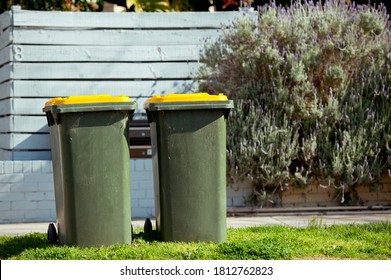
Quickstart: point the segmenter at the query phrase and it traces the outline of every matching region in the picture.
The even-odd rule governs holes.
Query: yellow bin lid
[[[147,112],[147,115],[154,111],[161,111],[184,110],[207,110],[212,109],[223,110],[229,112],[230,109],[233,108],[233,101],[228,99],[224,94],[212,95],[203,92],[201,93],[175,94],[169,94],[165,96],[155,96],[147,100],[146,104],[144,106]]]
[[[229,99],[225,95],[221,93],[217,95],[211,95],[207,93],[189,93],[187,94],[169,94],[165,96],[155,96],[147,100],[147,104],[153,103],[168,102],[199,102],[222,101],[226,101]]]
[[[102,103],[110,103],[127,102],[131,102],[130,98],[124,95],[118,96],[112,96],[108,94],[100,94],[102,95],[84,96],[72,96],[64,98],[60,97],[51,99],[51,100],[45,103],[45,106],[60,105],[68,105],[81,104]]]

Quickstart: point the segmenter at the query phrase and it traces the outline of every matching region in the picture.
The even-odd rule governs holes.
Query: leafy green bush
[[[383,6],[349,5],[337,0],[326,0],[324,4],[310,2],[303,4],[297,2],[288,8],[278,7],[274,4],[261,6],[257,20],[247,14],[226,28],[220,40],[206,46],[201,60],[203,64],[200,73],[201,80],[200,90],[213,93],[224,92],[235,101],[236,106],[228,120],[227,139],[228,172],[231,179],[248,177],[254,182],[257,194],[266,200],[270,198],[267,194],[293,184],[306,185],[314,178],[326,186],[334,186],[343,192],[354,186],[376,181],[382,172],[387,169],[387,161],[390,157],[391,113],[391,27],[386,10]]]

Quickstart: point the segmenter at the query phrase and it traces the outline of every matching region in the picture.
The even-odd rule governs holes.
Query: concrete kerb
[[[227,217],[227,228],[234,228],[254,226],[268,226],[277,225],[297,227],[306,227],[312,224],[326,226],[345,224],[361,224],[385,221],[391,222],[391,211],[383,211],[385,212],[367,213],[360,213],[352,215],[341,214],[325,215],[316,215],[312,214],[306,215],[262,216],[247,216]],[[0,224],[0,236],[17,236],[37,232],[42,233],[46,233],[48,228],[49,222],[44,222],[40,223],[28,223],[6,224]],[[138,219],[136,220],[132,220],[133,227],[143,227],[145,220]],[[153,218],[152,221],[154,223]]]

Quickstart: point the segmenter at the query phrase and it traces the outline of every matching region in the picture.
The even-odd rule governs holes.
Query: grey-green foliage
[[[260,7],[258,19],[245,15],[225,29],[219,41],[206,45],[202,58],[203,66],[200,71],[201,82],[200,89],[213,93],[223,92],[235,101],[236,106],[228,120],[228,170],[231,178],[250,177],[259,190],[272,189],[293,183],[306,184],[313,178],[342,189],[375,181],[386,167],[390,151],[391,101],[390,97],[391,79],[391,25],[384,7],[362,6],[349,5],[337,0],[328,0],[323,4],[295,3],[289,8],[282,8],[272,4]]]

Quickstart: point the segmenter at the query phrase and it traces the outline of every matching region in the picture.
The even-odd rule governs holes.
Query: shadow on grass
[[[32,233],[34,234],[22,235],[24,236],[8,237],[4,238],[0,243],[0,259],[8,259],[18,255],[24,251],[30,249],[41,248],[45,248],[50,246],[47,239],[46,235],[39,233]]]

